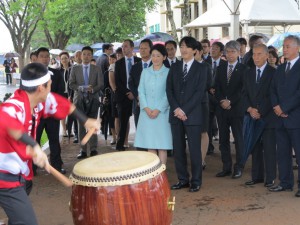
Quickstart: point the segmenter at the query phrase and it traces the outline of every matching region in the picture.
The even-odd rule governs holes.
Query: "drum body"
[[[170,198],[170,189],[167,177],[164,171],[165,167],[160,162],[157,156],[151,153],[138,151],[127,151],[119,153],[110,153],[93,157],[82,161],[75,165],[71,178],[74,182],[71,199],[71,208],[73,219],[75,225],[171,225],[172,213],[168,206],[168,202]],[[84,172],[80,172],[88,164],[91,168]]]

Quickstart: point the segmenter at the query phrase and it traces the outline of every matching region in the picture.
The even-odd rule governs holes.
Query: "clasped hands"
[[[222,108],[227,110],[231,109],[231,104],[230,100],[226,99],[223,100],[222,101],[221,99],[220,104]]]
[[[93,92],[92,86],[90,85],[82,85],[84,86],[79,86],[79,90],[82,92],[91,93]]]
[[[288,115],[284,113],[279,105],[278,105],[274,107],[273,106],[274,113],[279,117],[283,117],[284,118],[288,117]]]
[[[183,121],[187,120],[187,116],[186,115],[182,109],[178,107],[174,112],[174,116]]]
[[[250,107],[247,109],[247,111],[250,115],[252,118],[256,120],[261,118],[261,115],[258,111],[258,109]]]
[[[158,109],[155,109],[153,110],[148,107],[147,107],[144,109],[147,114],[149,118],[154,119],[157,117],[160,112]]]

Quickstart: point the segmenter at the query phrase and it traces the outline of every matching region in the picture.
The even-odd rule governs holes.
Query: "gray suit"
[[[101,70],[97,66],[90,64],[89,77],[89,82],[88,84],[92,86],[93,93],[87,93],[89,94],[81,92],[79,87],[85,85],[83,73],[83,65],[77,65],[72,68],[71,73],[69,80],[69,85],[72,90],[74,90],[74,96],[73,101],[76,107],[83,112],[89,117],[93,118],[97,118],[98,111],[99,105],[99,90],[104,86],[103,78],[101,75]],[[89,142],[91,151],[97,150],[97,135],[93,135]],[[79,127],[79,140],[81,141],[86,134],[86,130],[82,124],[78,123]],[[87,145],[82,146],[82,150],[86,152],[87,148]]]

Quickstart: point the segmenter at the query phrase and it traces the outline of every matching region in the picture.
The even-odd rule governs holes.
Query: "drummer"
[[[0,205],[4,210],[7,215],[9,220],[8,224],[14,225],[15,224],[37,225],[36,217],[29,199],[26,193],[29,194],[32,186],[32,179],[33,175],[32,166],[32,159],[33,163],[49,172],[50,168],[47,156],[41,149],[35,140],[36,129],[41,117],[54,117],[58,119],[65,118],[68,114],[72,114],[76,118],[88,129],[94,129],[99,130],[99,123],[93,119],[89,119],[75,108],[68,100],[54,93],[50,93],[51,81],[51,73],[44,65],[37,63],[30,63],[22,71],[20,89],[16,90],[12,97],[5,102],[0,107]],[[33,158],[25,152],[29,150],[33,151]]]

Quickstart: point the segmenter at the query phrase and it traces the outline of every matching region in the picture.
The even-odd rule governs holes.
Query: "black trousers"
[[[282,126],[282,127],[276,129],[277,156],[278,166],[280,185],[285,188],[293,188],[294,184],[294,177],[292,165],[292,149],[294,149],[296,156],[296,161],[299,166],[300,160],[300,129],[288,129]],[[298,189],[300,189],[300,167],[298,167]]]
[[[264,180],[268,183],[269,183],[276,179],[276,169],[277,171],[276,164],[277,166],[276,159],[276,141],[275,129],[270,128],[266,128],[263,132],[260,139],[259,140],[254,147],[253,151],[252,152],[252,168],[251,172],[252,176],[252,180],[256,180],[259,179]]]
[[[12,74],[10,73],[6,73],[6,83],[8,84],[12,84]]]
[[[241,162],[243,154],[243,150],[244,146],[242,133],[243,121],[243,117],[238,117],[240,116],[234,117],[230,116],[225,112],[226,113],[218,114],[219,136],[219,143],[221,154],[222,161],[223,165],[223,171],[232,171],[232,161],[230,143],[230,127],[232,131],[232,132],[235,142],[236,157],[236,161],[234,165],[234,169],[241,169],[243,168],[243,164]]]
[[[130,116],[132,115],[132,101],[126,99],[124,102],[125,103],[117,103],[118,116],[120,123],[120,128],[117,142],[116,147],[116,149],[120,150],[124,150],[124,144],[126,136],[127,128]]]
[[[49,140],[50,156],[50,163],[55,169],[60,170],[61,170],[63,162],[61,156],[61,149],[59,139],[59,137],[60,121],[56,119],[52,118],[49,118],[45,119],[41,119],[39,125],[37,129],[36,139],[39,144],[40,142],[43,130],[45,129],[46,132]]]
[[[208,129],[209,143],[208,150],[214,150],[214,147],[212,141],[213,136],[216,136],[218,133],[218,129],[216,117],[215,112],[211,112],[213,111],[209,112],[209,118]]]
[[[185,126],[182,121],[177,124],[171,124],[172,135],[173,139],[173,145],[175,164],[178,180],[184,183],[189,182],[192,184],[201,186],[202,182],[202,166],[201,143],[201,126]],[[191,168],[191,180],[189,181],[189,176],[187,160],[185,135],[187,136],[187,140],[190,154]]]

